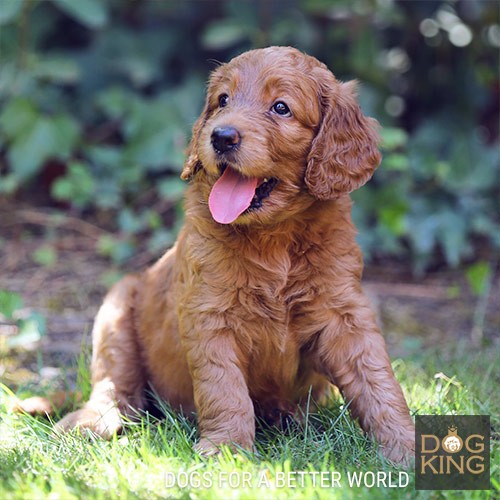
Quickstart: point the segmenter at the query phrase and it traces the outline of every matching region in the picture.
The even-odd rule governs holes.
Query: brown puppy
[[[307,400],[309,390],[317,400],[330,383],[338,386],[364,430],[376,438],[386,456],[398,462],[406,459],[414,448],[414,429],[401,388],[395,379],[374,315],[361,289],[362,258],[351,219],[351,203],[348,193],[366,182],[380,162],[375,121],[362,115],[354,95],[355,84],[339,82],[326,66],[292,48],[272,47],[247,52],[215,70],[210,79],[205,107],[194,127],[183,176],[190,181],[186,196],[186,221],[175,246],[144,274],[126,277],[111,289],[96,318],[93,335],[92,395],[82,409],[66,416],[57,426],[61,431],[83,426],[107,438],[121,428],[121,415],[144,406],[144,388],[148,381],[171,406],[197,412],[201,438],[196,448],[208,454],[224,443],[253,448],[256,412],[265,415],[294,411]]]

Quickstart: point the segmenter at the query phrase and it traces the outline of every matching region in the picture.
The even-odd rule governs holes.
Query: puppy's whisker
[[[210,58],[206,61],[212,64],[217,67],[221,66],[225,63],[213,58]]]

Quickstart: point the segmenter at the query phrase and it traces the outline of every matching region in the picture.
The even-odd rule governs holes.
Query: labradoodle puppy
[[[145,407],[144,388],[148,382],[175,408],[197,412],[200,435],[197,449],[204,453],[215,452],[222,443],[252,449],[256,415],[298,414],[310,394],[317,401],[331,383],[338,387],[364,430],[376,439],[385,455],[395,461],[407,461],[414,448],[414,428],[403,393],[393,374],[386,348],[368,301],[361,289],[362,255],[355,241],[349,193],[369,180],[380,161],[376,120],[363,116],[355,98],[355,83],[340,83],[325,65],[293,48],[273,47],[250,51],[217,68],[210,78],[205,106],[194,128],[182,177],[189,181],[185,202],[185,224],[174,247],[144,273],[123,278],[108,294],[96,318],[93,334],[92,395],[83,408],[66,416],[57,426],[61,431],[83,426],[107,438],[121,428],[121,415]]]

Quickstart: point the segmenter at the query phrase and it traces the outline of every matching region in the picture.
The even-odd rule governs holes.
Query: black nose
[[[238,130],[233,127],[227,126],[222,127],[215,127],[211,135],[211,142],[214,149],[217,153],[224,153],[234,148],[240,144],[241,138]]]

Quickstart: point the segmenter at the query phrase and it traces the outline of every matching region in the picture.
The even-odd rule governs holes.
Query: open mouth
[[[222,164],[220,169],[222,173],[212,188],[209,198],[209,209],[215,221],[224,224],[229,224],[233,222],[242,214],[260,209],[263,205],[263,201],[269,196],[278,183],[277,178],[266,178],[262,179],[245,177],[237,171],[226,164]]]
[[[256,210],[262,207],[262,203],[264,199],[268,197],[276,186],[279,181],[275,178],[265,178],[258,186],[255,191],[255,194],[252,199],[250,205],[246,211]]]

